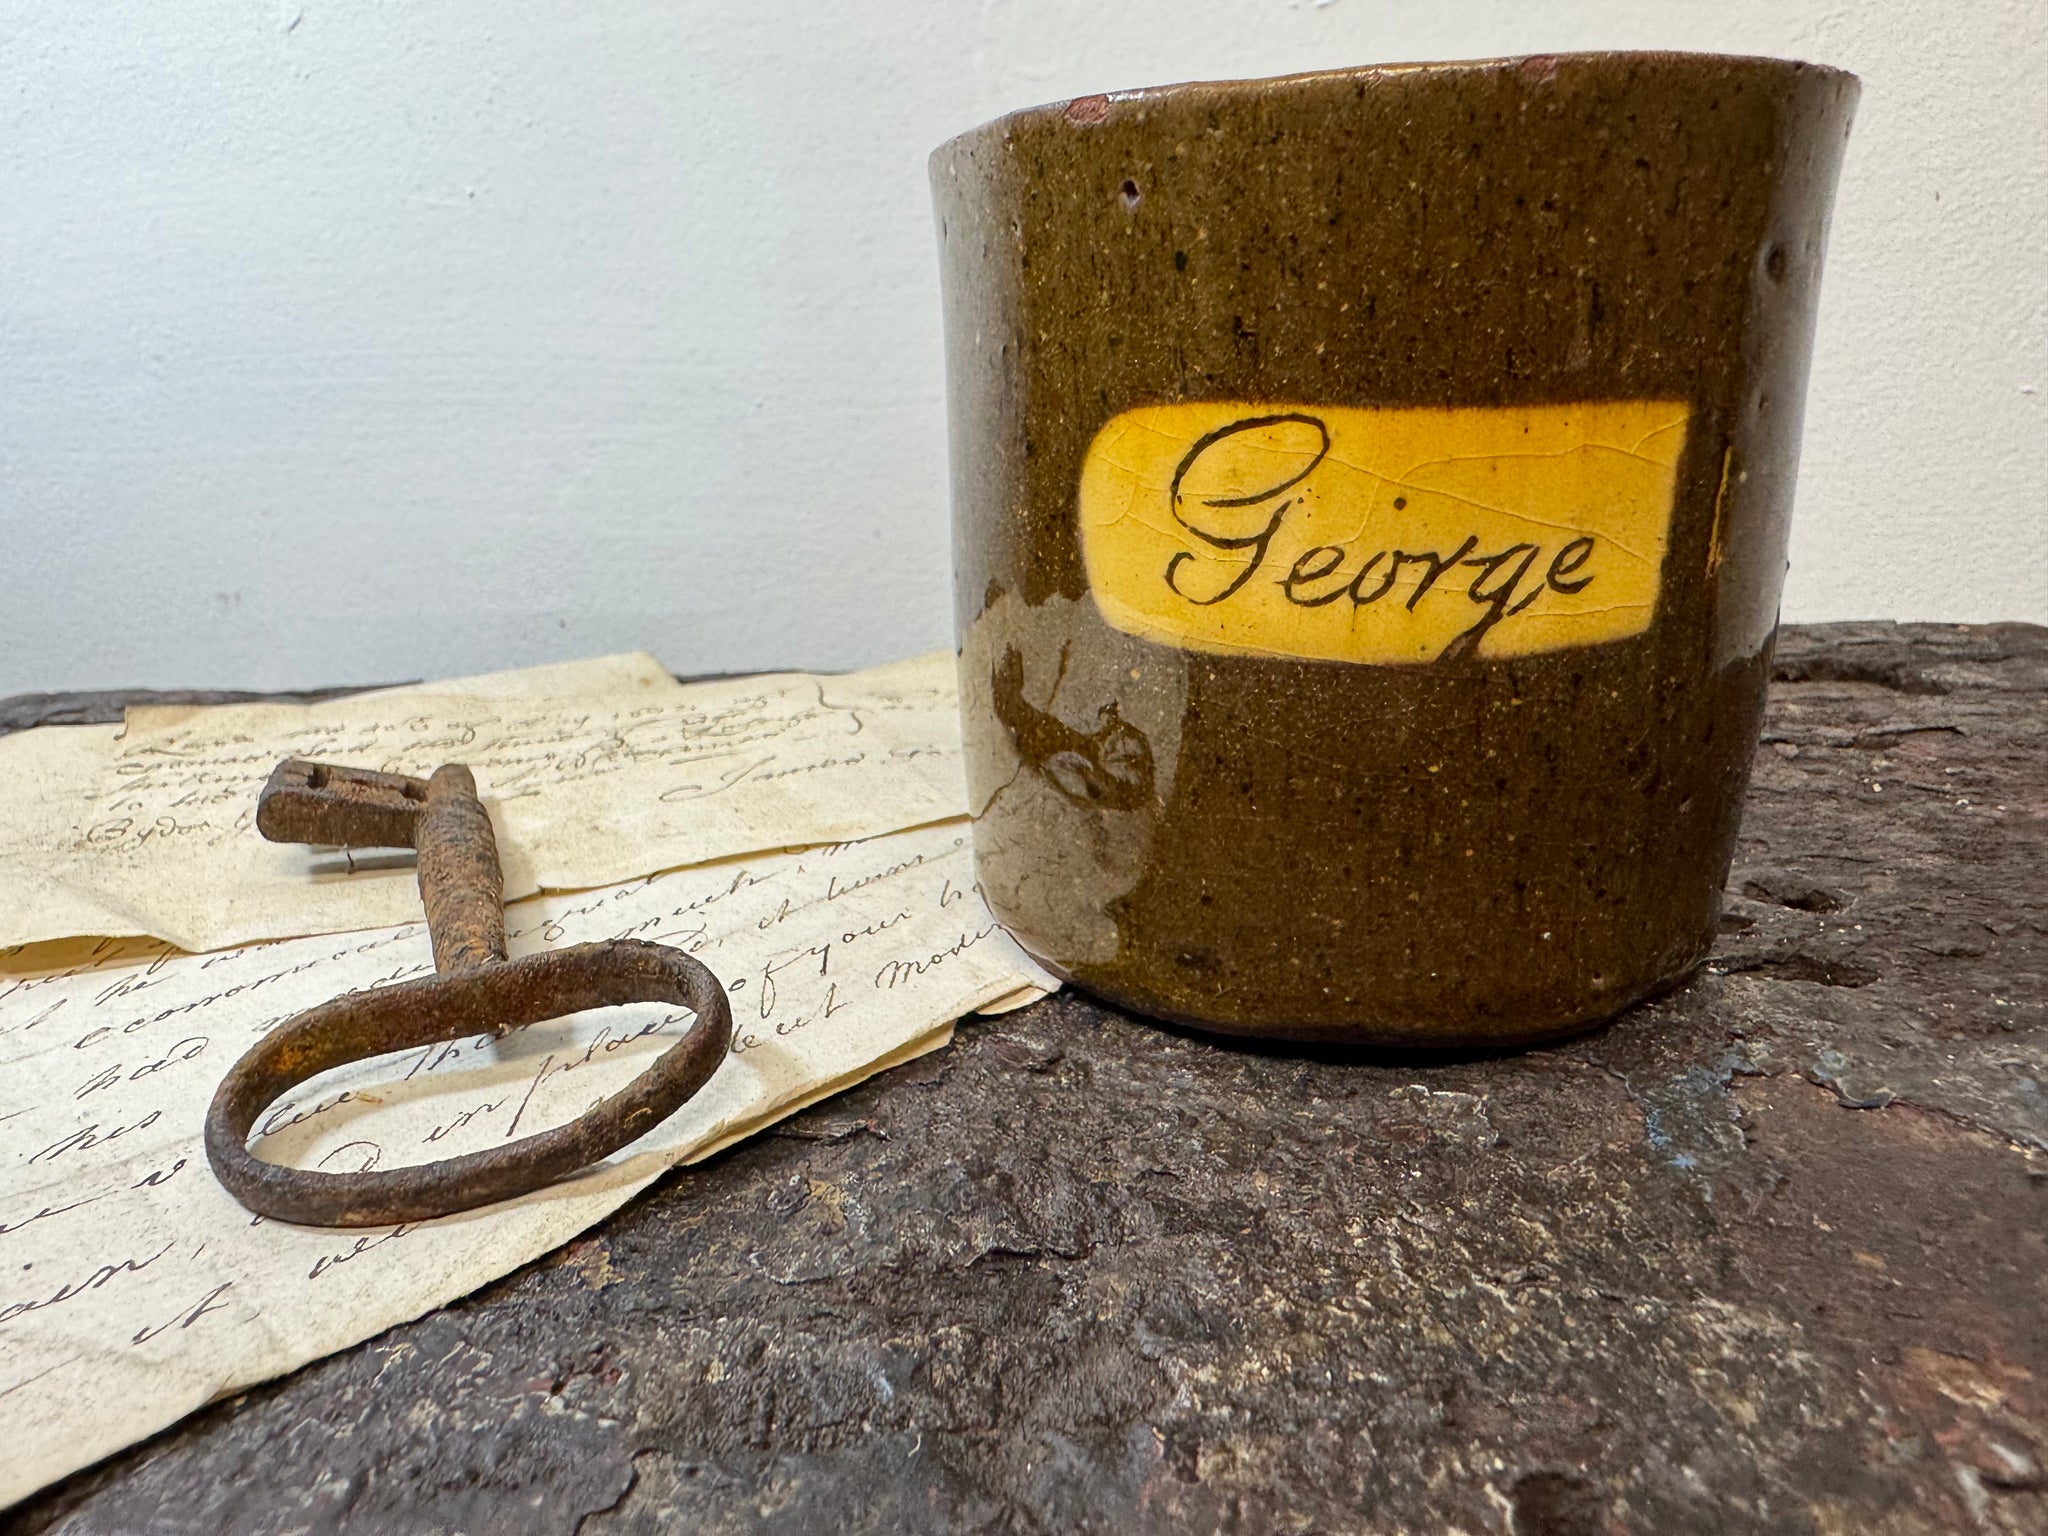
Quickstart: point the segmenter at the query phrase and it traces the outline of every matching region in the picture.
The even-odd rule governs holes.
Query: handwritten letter
[[[508,900],[545,890],[581,889],[760,849],[872,836],[965,813],[952,661],[943,653],[843,677],[784,674],[663,688],[637,669],[622,687],[541,693],[480,678],[467,694],[436,688],[398,690],[317,704],[133,710],[126,728],[59,726],[0,739],[0,925],[0,944],[83,935],[145,935],[196,951],[274,938],[393,925],[418,912],[410,854],[312,849],[264,843],[252,828],[258,791],[277,761],[292,756],[421,775],[450,760],[471,765],[498,829]],[[533,678],[555,689],[575,675],[544,667]]]
[[[958,1015],[1053,985],[993,922],[974,889],[964,820],[857,842],[735,860],[519,905],[508,913],[515,953],[616,936],[675,944],[699,955],[728,986],[737,1026],[731,1056],[697,1098],[649,1136],[574,1180],[496,1208],[418,1225],[336,1232],[255,1220],[214,1182],[199,1142],[203,1112],[222,1073],[262,1034],[292,1013],[339,994],[431,972],[432,958],[422,924],[183,956],[143,940],[80,942],[0,953],[0,1443],[0,1508],[213,1400],[289,1370],[453,1299],[551,1249],[620,1205],[671,1165],[700,1157],[872,1072],[944,1043]],[[504,1039],[466,1038],[335,1071],[272,1107],[255,1129],[262,1156],[303,1167],[386,1169],[498,1145],[565,1121],[642,1070],[691,1022],[688,1013],[650,1003],[533,1026]]]

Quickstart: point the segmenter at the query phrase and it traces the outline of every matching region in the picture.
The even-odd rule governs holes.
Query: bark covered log
[[[0,1519],[12,1533],[1076,1531],[1917,1532],[2048,1531],[2048,630],[1864,623],[1787,631],[1716,958],[1688,986],[1587,1038],[1516,1056],[1429,1062],[1224,1044],[1143,1025],[1078,995],[963,1028],[955,1044],[660,1185],[587,1238],[461,1303],[212,1409]]]

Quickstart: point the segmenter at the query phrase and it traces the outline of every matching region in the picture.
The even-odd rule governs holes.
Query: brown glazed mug
[[[1795,62],[1696,55],[1615,53],[1366,69],[1095,96],[1011,114],[934,153],[948,351],[960,677],[978,878],[994,914],[1053,971],[1131,1009],[1221,1032],[1419,1047],[1519,1044],[1576,1031],[1680,980],[1709,952],[1754,749],[1776,622],[1827,216],[1858,87],[1853,75]]]

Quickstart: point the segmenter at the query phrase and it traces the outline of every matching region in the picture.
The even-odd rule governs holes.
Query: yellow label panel
[[[1464,655],[1507,657],[1621,639],[1646,630],[1656,604],[1690,409],[1680,400],[1625,400],[1556,405],[1465,408],[1369,408],[1209,402],[1141,407],[1113,417],[1089,446],[1079,488],[1080,538],[1094,601],[1116,629],[1190,649],[1383,664],[1424,663]]]

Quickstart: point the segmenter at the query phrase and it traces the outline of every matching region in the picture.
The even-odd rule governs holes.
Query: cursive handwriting
[[[697,1097],[623,1152],[615,1170],[456,1219],[342,1234],[251,1218],[211,1177],[200,1137],[223,1051],[235,1055],[269,1023],[430,960],[422,925],[182,957],[139,954],[0,998],[0,1029],[46,1019],[14,1061],[0,1131],[0,1305],[13,1419],[34,1442],[0,1458],[0,1496],[16,1467],[50,1475],[154,1430],[191,1406],[191,1381],[235,1390],[430,1308],[545,1251],[673,1162],[764,1121],[925,1041],[968,1006],[1028,982],[1021,958],[976,898],[963,824],[955,820],[874,839],[758,855],[514,905],[509,924],[515,954],[621,936],[680,936],[727,985],[737,1030],[730,1055]],[[538,1022],[496,1037],[465,1015],[459,1036],[333,1069],[263,1107],[252,1137],[266,1162],[335,1173],[379,1170],[484,1151],[562,1124],[624,1087],[696,1022],[687,1008],[642,1001]]]
[[[138,1273],[161,1259],[176,1244],[166,1243],[161,1249],[145,1258],[131,1258],[101,1265],[84,1279],[59,1285],[56,1290],[45,1296],[9,1303],[0,1307],[0,1327],[20,1316],[65,1304],[88,1292],[100,1289],[120,1275]]]
[[[26,1160],[30,1164],[57,1159],[72,1151],[88,1149],[106,1144],[131,1133],[155,1125],[162,1117],[161,1109],[153,1109],[132,1124],[111,1126],[103,1131],[98,1121],[77,1129],[40,1149]]]
[[[90,789],[74,843],[81,850],[133,857],[172,840],[217,845],[248,836],[256,793],[281,756],[345,762],[392,772],[425,772],[444,760],[465,761],[498,804],[527,799],[632,771],[656,776],[650,792],[658,803],[677,803],[728,795],[746,786],[858,771],[871,760],[867,750],[843,744],[868,732],[870,719],[897,716],[916,721],[912,740],[878,744],[889,762],[944,750],[943,724],[952,700],[933,686],[871,696],[849,682],[850,699],[837,699],[823,678],[779,677],[709,700],[687,693],[666,702],[575,707],[559,700],[438,700],[433,710],[398,716],[376,706],[342,701],[252,732],[233,710],[146,732],[119,747],[108,782]]]
[[[307,1279],[317,1279],[341,1265],[347,1264],[398,1240],[416,1229],[416,1224],[402,1223],[374,1236],[359,1237],[345,1249],[320,1256],[307,1272]]]
[[[181,1310],[164,1323],[139,1330],[131,1336],[130,1343],[139,1345],[150,1341],[174,1328],[188,1329],[209,1313],[227,1310],[218,1303],[220,1297],[233,1288],[233,1281],[223,1281],[211,1288],[192,1305]]]
[[[82,1198],[63,1205],[53,1207],[46,1205],[30,1215],[8,1222],[0,1222],[0,1236],[18,1231],[37,1221],[51,1218],[93,1203],[103,1196],[94,1195]]]
[[[1461,590],[1474,609],[1471,625],[1456,634],[1437,659],[1444,660],[1471,653],[1491,629],[1552,593],[1569,596],[1584,591],[1595,579],[1595,573],[1580,574],[1594,558],[1598,540],[1588,535],[1569,536],[1555,546],[1516,541],[1494,550],[1483,550],[1477,533],[1424,550],[1375,543],[1372,530],[1409,505],[1406,495],[1394,494],[1385,508],[1367,506],[1343,509],[1338,521],[1356,525],[1361,531],[1347,543],[1314,545],[1302,551],[1281,574],[1268,569],[1268,558],[1286,521],[1306,504],[1308,483],[1331,449],[1331,434],[1322,419],[1304,412],[1243,417],[1215,429],[1194,442],[1175,469],[1167,496],[1173,521],[1208,549],[1249,557],[1223,585],[1205,593],[1185,584],[1195,552],[1181,549],[1170,557],[1163,571],[1164,584],[1177,596],[1199,608],[1225,603],[1261,575],[1278,584],[1287,603],[1307,610],[1347,602],[1354,613],[1388,599],[1409,572],[1414,578],[1403,607],[1410,612],[1441,583],[1447,593]],[[1305,467],[1247,493],[1205,496],[1189,490],[1188,480],[1202,481],[1213,458],[1230,453],[1246,434],[1268,434],[1277,429],[1313,434]]]
[[[996,924],[991,922],[980,929],[962,933],[953,945],[915,958],[899,957],[890,960],[875,972],[874,985],[879,988],[890,989],[922,976],[962,954],[1000,930]]]

